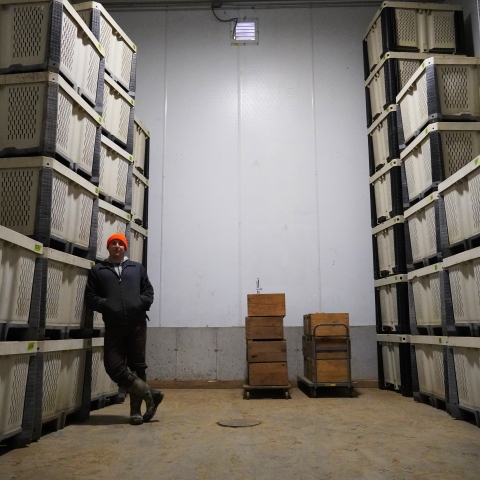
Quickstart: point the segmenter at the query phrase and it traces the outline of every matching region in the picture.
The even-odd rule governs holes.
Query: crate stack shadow
[[[422,9],[422,4],[384,2],[369,28],[364,41],[371,187],[379,379],[380,388],[393,388],[404,395],[446,410],[456,418],[472,418],[480,425],[480,380],[479,347],[480,305],[475,267],[480,255],[477,227],[477,168],[480,143],[479,59],[464,57],[464,34],[461,8],[454,5],[431,5]],[[415,19],[416,34],[402,40],[407,18]],[[378,96],[377,80],[385,85],[386,97]],[[411,62],[411,69],[402,77],[402,63]],[[396,42],[397,52],[389,52],[392,37]],[[412,51],[415,45],[420,53],[404,53],[399,50]],[[380,53],[377,66],[371,62]],[[379,65],[386,64],[383,75]]]
[[[248,378],[247,383],[244,387],[244,398],[249,399],[251,390],[272,389],[279,389],[284,391],[285,397],[289,399],[289,388],[287,358],[287,347],[284,335],[283,320],[286,313],[285,302],[285,294],[254,294],[247,295],[248,315],[245,320],[246,342],[246,352],[248,372]]]
[[[124,233],[130,234],[134,136],[133,101],[128,93],[115,91],[110,97],[128,98],[128,107],[114,104],[106,93],[111,79],[105,80],[105,48],[67,0],[31,1],[12,0],[3,2],[0,12],[0,27],[3,33],[0,60],[0,358],[2,400],[1,410],[8,413],[0,425],[0,440],[12,446],[22,446],[39,439],[43,430],[62,428],[68,418],[82,420],[87,418],[91,409],[102,406],[118,397],[118,388],[106,375],[103,365],[103,341],[101,328],[95,330],[93,313],[86,308],[84,297],[88,271],[104,252],[97,247],[105,242],[110,226],[102,215],[103,211],[126,220]],[[130,143],[120,144],[106,127],[115,130],[115,121],[120,125],[114,133],[129,131]],[[112,111],[109,124],[104,123],[105,105]],[[148,146],[142,150],[148,158]]]

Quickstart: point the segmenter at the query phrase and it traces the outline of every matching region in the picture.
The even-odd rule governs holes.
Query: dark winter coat
[[[90,270],[86,287],[86,299],[88,304],[92,309],[101,313],[106,324],[125,324],[146,319],[146,313],[153,302],[153,288],[148,278],[145,268],[139,263],[127,259],[122,265],[122,272],[119,278],[111,263],[104,261],[98,263]]]

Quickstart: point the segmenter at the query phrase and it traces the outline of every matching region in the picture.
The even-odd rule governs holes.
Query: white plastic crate
[[[397,109],[397,105],[389,105],[368,129],[368,134],[370,138],[371,144],[370,158],[371,168],[371,175],[372,175],[391,161],[400,158],[400,154],[398,146],[396,114]]]
[[[368,90],[371,113],[371,118],[368,123],[370,125],[384,110],[388,106],[395,103],[396,96],[401,91],[424,60],[429,57],[429,54],[415,53],[405,53],[387,52],[382,58],[365,82],[365,86]]]
[[[446,180],[438,185],[438,191],[444,200],[448,234],[448,240],[450,244],[469,238],[480,233],[480,168],[480,157],[477,157]]]
[[[148,234],[147,230],[144,229],[133,222],[129,224],[131,229],[130,231],[129,250],[130,250],[128,255],[131,260],[136,262],[143,263],[143,258],[146,239],[147,241]]]
[[[135,92],[135,68],[137,47],[129,38],[100,3],[92,2],[85,2],[87,3],[75,4],[74,7],[102,45],[104,49],[107,70],[116,80],[120,84],[128,91]]]
[[[64,79],[57,74],[46,72],[29,73],[0,76],[0,156],[10,156],[32,154],[41,154],[52,156],[59,155],[89,175],[92,171],[98,129],[102,122],[102,118],[67,83]]]
[[[45,323],[46,327],[53,326],[58,326],[83,327],[85,318],[85,289],[87,281],[88,272],[94,263],[85,259],[48,248],[44,248],[44,255],[47,270],[46,274]]]
[[[444,353],[448,338],[435,336],[415,336],[411,335],[410,340],[411,344],[415,346],[415,354],[420,392],[431,395],[433,394],[442,400],[446,401],[446,396],[445,369],[446,365]]]
[[[435,185],[448,178],[467,164],[480,154],[480,122],[441,122],[428,125],[401,154],[401,159],[405,167],[409,201],[413,199]]]
[[[0,225],[0,322],[13,322],[23,324],[28,324],[33,283],[34,279],[35,262],[43,253],[43,246],[39,243],[16,232]]]
[[[104,395],[115,394],[118,390],[118,385],[110,379],[105,370],[103,361],[104,359],[104,338],[94,338],[92,341],[92,373],[91,394],[91,398],[94,399]]]
[[[373,187],[375,204],[376,216],[375,220],[384,222],[397,215],[402,208],[401,187],[400,171],[401,161],[398,159],[390,162],[370,178],[370,183]],[[398,178],[393,179],[398,182],[398,191],[392,190],[392,174],[395,175],[391,170],[396,167],[397,167]]]
[[[30,358],[37,354],[37,342],[33,341],[31,342],[0,342],[0,411],[3,413],[0,416],[0,438],[21,429],[22,425]]]
[[[148,180],[137,170],[133,170],[132,187],[132,205],[131,212],[133,221],[138,224],[143,225],[146,223],[145,213],[144,209],[145,203],[145,198],[147,194]]]
[[[42,423],[47,422],[61,413],[69,413],[79,409],[82,405],[85,370],[85,364],[87,351],[91,346],[91,340],[79,339],[81,340],[55,340],[39,342],[39,353],[43,353]]]
[[[98,221],[97,244],[97,254],[96,258],[102,260],[108,258],[109,254],[106,245],[107,240],[112,234],[119,233],[126,234],[127,226],[131,219],[131,215],[108,203],[101,200],[98,201]]]
[[[39,230],[49,230],[52,236],[85,247],[89,246],[90,233],[93,205],[94,200],[98,194],[98,189],[86,180],[57,161],[47,157],[18,157],[0,160],[0,224],[27,236],[37,236]],[[51,216],[50,225],[45,224],[48,212],[41,212],[41,207],[50,205],[50,212]],[[52,181],[47,183],[47,167],[52,170]],[[39,191],[41,181],[48,191]]]
[[[430,195],[404,212],[404,217],[408,225],[413,263],[438,253],[437,233],[438,227],[436,219],[435,202],[438,198],[438,192],[435,191]]]
[[[102,135],[101,140],[101,145],[99,165],[98,185],[100,193],[120,203],[125,204],[126,198],[128,178],[129,168],[133,160],[132,155],[122,149],[106,137]]]
[[[374,285],[379,297],[381,321],[381,326],[389,328],[392,330],[397,330],[402,322],[403,324],[403,319],[398,317],[402,315],[399,306],[399,302],[404,302],[405,312],[405,317],[408,318],[408,294],[406,290],[404,299],[397,288],[397,284],[407,284],[407,274],[403,275],[396,275],[375,281]]]
[[[133,152],[133,140],[134,100],[126,93],[107,75],[105,77],[103,104],[103,113],[102,113],[105,130],[119,140],[127,150],[131,153]],[[129,133],[132,137],[130,140]]]
[[[98,83],[103,81],[103,70],[99,66],[104,56],[100,44],[68,1],[60,0],[0,0],[0,39],[2,46],[0,50],[0,73],[7,73],[46,70],[60,72],[68,78],[80,92],[95,106],[97,100]]]
[[[480,119],[480,58],[453,57],[447,58],[440,58],[432,57],[424,61],[396,98],[401,114],[404,143],[406,143],[422,129],[429,122],[450,120],[454,122],[457,118]]]
[[[448,342],[449,348],[453,348],[456,381],[458,396],[458,401],[460,406],[476,410],[480,409],[480,338],[453,337],[449,337]]]
[[[396,390],[399,390],[402,384],[400,358],[399,343],[409,343],[410,335],[378,334],[377,334],[377,341],[381,345],[383,365],[384,377],[384,382],[393,385]]]
[[[147,177],[147,169],[149,150],[150,132],[136,115],[134,118],[134,142],[133,149],[134,165],[141,173]]]
[[[447,258],[443,262],[443,268],[449,272],[449,276],[452,299],[455,324],[470,323],[480,323],[480,290],[477,285],[480,285],[480,247],[478,247]]]
[[[377,246],[377,250],[376,254],[378,259],[379,276],[385,276],[389,274],[399,273],[401,272],[395,271],[398,266],[398,252],[402,247],[405,248],[405,243],[396,245],[395,230],[396,226],[404,223],[404,216],[399,215],[383,223],[372,229],[372,235],[376,240]]]
[[[462,7],[458,5],[453,5],[430,3],[398,2],[385,1],[380,7],[368,27],[364,38],[367,45],[368,63],[370,70],[377,64],[384,52],[402,50],[425,52],[458,52],[462,40],[455,21],[455,12],[462,12]],[[383,27],[388,31],[382,32]]]
[[[105,325],[102,318],[102,314],[96,311],[94,311],[93,318],[93,327],[96,329],[102,329],[106,326]]]
[[[442,326],[442,285],[441,276],[443,272],[442,262],[437,264],[432,265],[413,271],[408,274],[408,280],[412,286],[413,298],[415,309],[415,319],[417,326]]]

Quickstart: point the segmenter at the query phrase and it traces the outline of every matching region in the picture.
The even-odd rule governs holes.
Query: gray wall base
[[[245,327],[209,327],[197,328],[167,327],[153,327],[148,329],[147,340],[147,375],[149,380],[178,381],[244,381],[247,376]],[[352,349],[352,380],[377,380],[376,335],[376,326],[355,326],[350,329]],[[303,374],[302,338],[303,327],[284,327],[284,334],[287,341],[287,354],[289,379],[295,381],[298,374]]]

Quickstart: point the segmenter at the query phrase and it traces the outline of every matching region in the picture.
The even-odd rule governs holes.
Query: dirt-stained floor
[[[43,436],[41,440],[23,449],[0,452],[0,478],[4,480],[135,479],[174,479],[178,480],[215,479],[480,479],[480,430],[472,424],[455,420],[446,413],[397,394],[373,389],[358,389],[358,397],[323,398],[311,399],[297,389],[291,389],[292,399],[260,399],[242,400],[242,390],[164,390],[165,398],[152,422],[136,427],[128,425],[129,402],[92,412],[89,421],[70,425],[60,431]],[[258,426],[243,428],[220,427],[216,422],[226,419],[249,419],[262,421]]]

